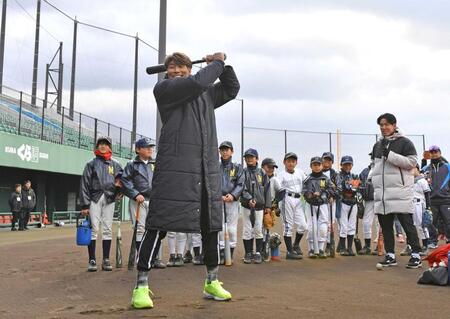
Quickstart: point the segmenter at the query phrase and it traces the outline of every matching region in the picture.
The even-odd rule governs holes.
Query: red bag
[[[447,244],[440,247],[439,247],[432,252],[426,257],[427,258],[422,259],[428,261],[429,266],[432,267],[434,263],[439,264],[441,261],[445,263],[446,266],[448,266],[448,251],[450,251],[450,244]]]

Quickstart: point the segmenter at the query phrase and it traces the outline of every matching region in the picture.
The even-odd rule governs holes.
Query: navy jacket
[[[371,180],[369,180],[368,176],[371,169],[370,165],[369,167],[367,167],[360,173],[359,177],[361,181],[360,190],[362,196],[365,201],[373,201],[374,199],[374,189],[373,184]]]
[[[269,178],[260,167],[248,167],[244,169],[245,182],[244,187],[241,199],[242,206],[246,208],[251,209],[249,205],[249,201],[253,199],[256,201],[255,210],[261,210],[265,208],[271,208],[270,182]]]
[[[326,175],[322,173],[320,175],[311,173],[305,180],[303,184],[302,193],[306,201],[307,202],[312,205],[319,206],[327,203],[329,198],[333,196],[334,192],[334,188],[332,183],[330,179]],[[319,191],[320,195],[318,197],[312,194]]]
[[[445,161],[441,159],[437,162],[433,162],[429,165],[423,168],[423,171],[430,184],[431,192],[430,198],[432,206],[450,205],[450,182],[448,179],[446,183],[444,183],[450,173],[448,165]]]
[[[222,173],[222,195],[224,196],[230,193],[234,197],[235,201],[239,200],[243,190],[245,179],[244,171],[242,166],[240,164],[234,163],[230,161],[225,161],[221,160],[220,166]]]
[[[102,195],[104,194],[108,203],[114,202],[119,190],[115,185],[116,178],[120,178],[122,173],[122,169],[119,163],[113,159],[107,161],[101,157],[97,156],[97,157],[88,162],[84,169],[80,184],[80,204],[83,209],[88,208],[93,200],[93,202],[97,203]]]
[[[355,205],[357,202],[356,195],[359,189],[359,185],[357,186],[351,184],[351,181],[359,181],[358,175],[351,173],[346,173],[342,171],[338,173],[337,182],[337,190],[340,197],[341,201],[347,205]]]
[[[143,196],[148,200],[150,196],[150,192],[152,188],[152,183],[154,167],[154,160],[151,159],[146,165],[138,156],[135,159],[128,162],[124,169],[121,177],[122,187],[122,191],[125,195],[131,199],[135,199],[139,194]]]
[[[33,189],[26,190],[25,188],[22,188],[22,194],[21,198],[22,204],[22,209],[25,209],[30,211],[34,209],[36,206],[36,197],[35,193]]]

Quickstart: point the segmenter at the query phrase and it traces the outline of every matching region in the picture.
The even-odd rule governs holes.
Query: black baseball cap
[[[314,157],[312,157],[310,161],[310,165],[311,164],[315,163],[322,164],[322,157],[316,156]]]
[[[341,160],[341,164],[346,164],[348,163],[353,164],[353,158],[351,156],[347,155],[343,156]]]
[[[224,141],[220,144],[219,149],[225,148],[229,148],[233,150],[233,146],[231,142],[229,141]]]
[[[102,142],[106,142],[110,147],[112,144],[112,139],[110,137],[106,136],[101,136],[97,138],[96,143],[96,147]]]
[[[334,163],[334,154],[330,152],[324,152],[322,156],[322,159],[328,158],[329,159]]]
[[[298,160],[298,158],[296,154],[292,152],[289,152],[284,156],[284,160],[286,160],[290,158],[295,158],[293,159]]]
[[[257,150],[250,148],[246,150],[243,156],[244,157],[248,156],[252,156],[258,158],[258,154]]]
[[[266,165],[276,167],[274,168],[278,168],[278,166],[277,166],[275,161],[271,158],[266,158],[262,161],[261,166],[262,166]]]

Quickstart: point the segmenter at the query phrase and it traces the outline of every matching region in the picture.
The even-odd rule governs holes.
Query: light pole
[[[244,150],[244,100],[239,98],[234,99],[241,102],[241,163],[243,166],[244,158],[243,160]]]

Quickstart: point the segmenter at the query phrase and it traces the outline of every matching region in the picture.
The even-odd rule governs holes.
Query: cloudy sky
[[[245,126],[288,130],[366,133],[370,136],[341,136],[341,154],[354,154],[357,169],[364,167],[377,132],[376,117],[385,111],[396,114],[401,129],[407,134],[426,134],[426,145],[439,144],[445,153],[448,149],[448,128],[450,121],[450,32],[450,2],[433,0],[364,0],[330,1],[314,0],[270,1],[168,0],[167,52],[182,51],[196,59],[214,51],[225,51],[241,82],[240,96],[245,102]],[[78,32],[78,48],[76,82],[76,110],[131,129],[133,76],[134,40],[80,26]],[[99,25],[133,35],[137,33],[148,43],[157,47],[159,0],[108,1],[104,0],[90,1],[48,0],[80,21]],[[30,92],[32,72],[35,0],[8,0],[4,84],[13,88]],[[46,29],[41,31],[39,95],[43,96],[44,68],[56,50],[59,41],[64,42],[64,105],[68,105],[69,94],[73,23],[43,2],[41,24]],[[138,132],[151,136],[155,135],[155,106],[151,91],[157,77],[145,75],[145,67],[157,63],[157,52],[141,44],[139,59],[139,115]],[[244,147],[257,147],[262,157],[271,156],[280,159],[284,150],[284,132],[246,129]],[[303,168],[307,159],[328,149],[329,135],[287,133],[288,149],[299,153]],[[232,140],[240,154],[240,101],[233,101],[217,111],[219,138]],[[412,137],[420,154],[422,150],[422,137]],[[336,136],[332,135],[332,145],[336,153]],[[25,7],[31,18],[19,5]]]

